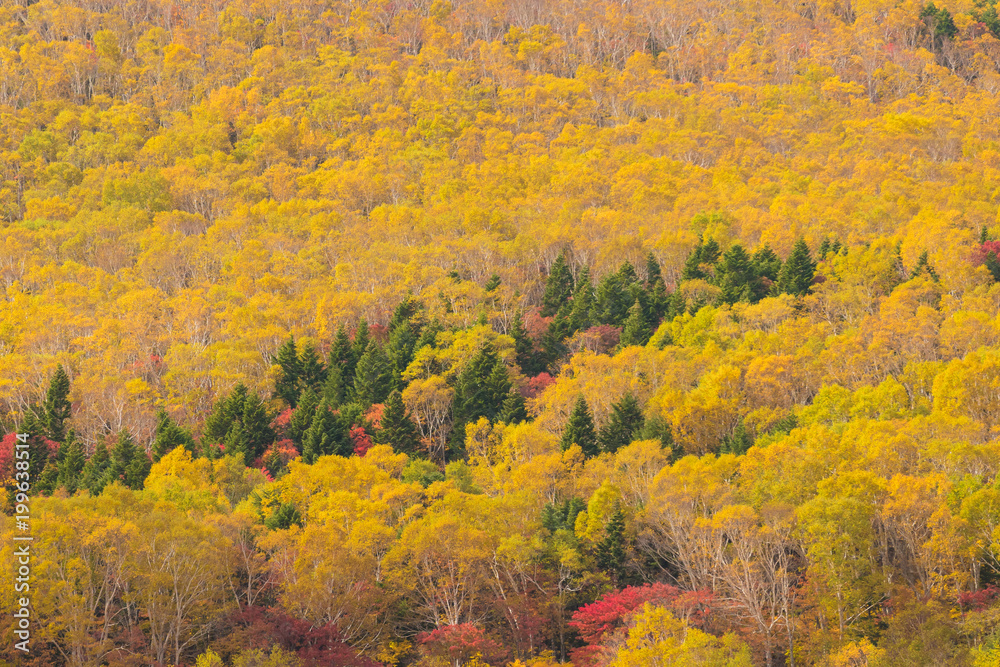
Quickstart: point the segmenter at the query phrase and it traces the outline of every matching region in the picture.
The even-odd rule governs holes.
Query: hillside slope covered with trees
[[[32,486],[34,648],[19,661],[30,665],[368,666],[518,665],[994,665],[1000,658],[1000,21],[993,0],[920,2],[375,0],[0,2],[0,395],[1,561],[12,562],[14,479],[26,472]],[[4,659],[14,660],[11,599],[0,598]],[[27,470],[14,456],[18,433],[30,434]]]

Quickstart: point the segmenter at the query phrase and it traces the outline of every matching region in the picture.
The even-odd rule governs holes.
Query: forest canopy
[[[36,639],[26,664],[240,666],[511,665],[990,665],[1000,660],[1000,189],[1000,21],[994,1],[561,1],[44,0],[0,3],[0,468],[3,484],[0,560],[11,561],[17,433],[30,435]],[[0,633],[12,637],[10,599],[2,598]]]

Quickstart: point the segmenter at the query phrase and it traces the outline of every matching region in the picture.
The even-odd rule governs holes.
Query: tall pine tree
[[[598,440],[600,449],[605,452],[613,453],[630,444],[643,427],[645,421],[638,401],[634,395],[627,393],[617,402],[612,405],[611,415],[600,431]]]
[[[599,452],[593,419],[585,398],[581,395],[578,399],[570,416],[560,442],[561,449],[565,451],[573,444],[578,444],[587,457],[596,456]]]
[[[154,431],[154,440],[151,450],[154,461],[158,461],[170,451],[182,446],[194,455],[195,445],[192,435],[186,430],[177,425],[169,416],[165,410],[161,409],[157,414],[157,424]]]
[[[638,299],[637,299],[629,311],[629,315],[625,322],[619,344],[621,348],[629,346],[644,346],[649,340],[652,334]]]
[[[791,253],[782,267],[778,277],[778,292],[790,294],[794,296],[803,296],[809,292],[816,269],[816,263],[812,260],[809,249],[804,240],[800,238],[794,245]]]
[[[574,280],[564,252],[560,252],[550,270],[542,300],[541,315],[545,318],[556,313],[569,299],[573,292],[574,286]]]
[[[65,422],[71,415],[71,405],[68,399],[70,388],[69,377],[60,363],[52,376],[43,406],[42,419],[44,423],[46,437],[56,442],[63,442],[65,438]]]
[[[371,341],[358,362],[353,385],[354,401],[366,408],[377,403],[383,403],[394,387],[393,370],[392,364],[382,349],[375,341]]]
[[[294,338],[290,336],[274,357],[274,361],[279,368],[275,384],[274,396],[283,400],[291,407],[295,407],[301,390],[300,386],[302,371],[296,345]]]
[[[418,451],[420,440],[418,428],[411,418],[406,408],[399,391],[395,389],[388,397],[382,417],[377,439],[379,443],[391,445],[395,451],[413,454]]]

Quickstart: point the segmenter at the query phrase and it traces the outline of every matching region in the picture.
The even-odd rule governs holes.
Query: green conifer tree
[[[586,457],[596,456],[599,452],[593,419],[585,398],[581,395],[578,399],[570,416],[560,442],[561,449],[565,451],[573,444],[579,445]]]
[[[290,336],[274,357],[274,362],[279,366],[278,375],[275,381],[274,396],[285,401],[290,407],[294,408],[301,390],[300,386],[302,370],[294,338]]]
[[[547,317],[555,314],[569,299],[573,292],[574,280],[564,252],[561,252],[556,259],[549,273],[544,294],[542,299],[541,316]]]
[[[71,405],[68,399],[70,388],[70,380],[61,363],[56,369],[51,379],[43,406],[42,420],[45,428],[45,436],[49,439],[56,442],[63,442],[65,438],[65,421],[71,417]]]
[[[630,308],[628,317],[625,322],[623,331],[620,338],[619,347],[622,348],[629,346],[644,346],[649,340],[652,334],[645,315],[642,310],[639,300],[636,300],[632,307]]]
[[[81,442],[72,434],[68,434],[66,444],[64,445],[66,452],[60,465],[57,484],[65,488],[70,495],[74,494],[80,485],[82,474],[87,461],[85,451]]]
[[[810,255],[808,247],[803,239],[799,239],[794,245],[792,252],[782,267],[778,277],[778,291],[796,296],[803,296],[809,292],[815,272],[816,266]]]
[[[358,362],[353,385],[354,401],[365,407],[378,403],[383,403],[394,387],[393,372],[392,364],[380,346],[372,340]]]
[[[305,345],[300,352],[299,365],[299,395],[307,388],[311,388],[315,393],[321,390],[326,380],[327,370],[314,346],[310,345]]]
[[[317,408],[321,400],[311,389],[306,389],[300,397],[298,405],[295,409],[289,421],[287,433],[289,438],[293,441],[300,451],[303,451],[303,440],[306,432],[312,424],[314,419]],[[321,398],[329,405],[333,404],[325,395]]]
[[[500,417],[500,421],[509,424],[516,424],[527,421],[528,417],[525,399],[517,389],[512,387],[503,404],[503,408]]]
[[[328,381],[331,369],[339,368],[344,393],[346,394],[352,385],[356,369],[357,359],[354,355],[354,348],[343,323],[337,331],[330,349],[327,366],[328,370]]]
[[[411,418],[406,408],[399,391],[393,390],[386,402],[377,439],[379,443],[391,445],[395,451],[411,454],[415,453],[419,450],[420,438],[418,428]]]
[[[320,401],[314,413],[312,422],[303,435],[302,454],[303,461],[310,464],[315,462],[318,457],[334,453],[336,436],[335,432],[339,425],[328,404],[324,401]]]
[[[108,477],[107,473],[110,460],[106,445],[103,441],[99,441],[95,448],[94,452],[88,460],[83,469],[81,480],[81,485],[88,490],[92,496],[99,495],[103,490],[107,482]]]
[[[608,420],[600,430],[598,441],[601,451],[612,453],[631,443],[644,426],[645,420],[639,402],[633,394],[627,393],[617,402],[613,404],[611,414]]]
[[[597,546],[595,559],[598,567],[606,572],[615,584],[620,585],[628,575],[625,568],[626,560],[625,513],[618,507],[610,518],[605,527],[605,537]]]
[[[154,431],[154,440],[151,450],[154,461],[158,461],[164,456],[178,447],[182,446],[194,455],[195,445],[192,435],[186,430],[177,425],[169,416],[165,410],[161,409],[157,414],[157,424]]]

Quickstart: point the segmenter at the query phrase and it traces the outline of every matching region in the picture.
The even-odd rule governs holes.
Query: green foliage
[[[358,361],[353,384],[353,401],[363,406],[370,406],[377,403],[383,403],[394,387],[393,370],[392,364],[382,348],[375,341],[371,341]]]
[[[585,398],[581,395],[577,400],[571,413],[560,442],[560,446],[564,451],[574,444],[578,445],[586,456],[594,456],[598,454],[598,443],[592,416]]]
[[[560,252],[553,264],[548,276],[545,290],[541,304],[541,316],[546,317],[553,315],[565,305],[573,293],[574,285],[574,280],[564,252]]]
[[[183,447],[192,454],[196,452],[195,442],[190,432],[176,424],[162,408],[157,414],[157,424],[154,431],[154,439],[151,449],[151,453],[154,462],[178,447]]]
[[[612,453],[616,452],[621,448],[630,444],[643,429],[645,424],[645,420],[639,402],[633,394],[629,393],[613,404],[610,417],[601,428],[598,439],[598,443],[601,451]]]
[[[446,480],[445,476],[435,464],[425,459],[415,458],[408,463],[401,473],[401,478],[404,483],[417,483],[426,488],[432,483]]]
[[[779,274],[777,284],[778,291],[796,296],[803,296],[809,292],[816,269],[816,264],[812,259],[808,247],[803,239],[799,239],[794,245],[791,253],[783,265]]]
[[[217,401],[212,412],[206,420],[202,440],[202,450],[212,457],[220,451],[224,451],[228,454],[240,454],[248,466],[261,456],[274,439],[274,433],[270,426],[271,417],[260,396],[249,391],[242,383],[238,383],[228,396]],[[222,445],[221,450],[217,446]]]
[[[398,390],[393,390],[386,402],[379,429],[376,438],[378,442],[392,446],[397,451],[413,454],[418,451],[420,443],[419,433],[417,427],[413,422],[403,402],[401,395]]]
[[[71,417],[71,405],[68,399],[70,388],[69,377],[60,363],[51,378],[48,390],[42,407],[43,413],[42,419],[45,429],[46,437],[56,442],[63,442],[65,438],[65,421]]]

